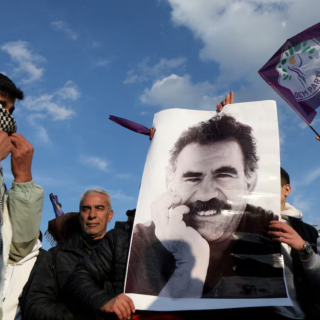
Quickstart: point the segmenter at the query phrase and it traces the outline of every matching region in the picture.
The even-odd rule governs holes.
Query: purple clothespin
[[[150,136],[150,130],[146,127],[142,125],[132,121],[122,118],[110,115],[109,118],[109,119],[122,126],[128,129],[138,133]]]

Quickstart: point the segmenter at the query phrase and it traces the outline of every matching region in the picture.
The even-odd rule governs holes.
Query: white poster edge
[[[126,296],[130,297],[133,300],[136,310],[151,311],[167,311],[206,310],[229,309],[239,308],[260,307],[287,306],[293,307],[293,303],[289,297],[288,298],[250,299],[200,299],[196,298],[192,299],[185,298],[181,299],[174,299],[154,296],[126,293]],[[192,309],[188,309],[186,305],[192,305]]]

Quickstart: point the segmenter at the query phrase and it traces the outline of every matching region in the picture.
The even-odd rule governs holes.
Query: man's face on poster
[[[187,225],[195,229],[205,239],[209,242],[220,242],[229,238],[232,233],[236,231],[248,201],[248,197],[254,185],[255,177],[248,178],[245,173],[244,166],[244,158],[240,145],[234,140],[228,140],[205,145],[201,145],[197,143],[192,143],[183,148],[176,160],[176,169],[168,183],[168,187],[170,191],[182,199],[181,204],[186,205],[190,208],[190,213],[185,215],[184,220]]]

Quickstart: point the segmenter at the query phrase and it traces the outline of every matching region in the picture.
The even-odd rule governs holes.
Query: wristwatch
[[[310,254],[313,250],[311,245],[307,242],[305,242],[304,246],[303,244],[303,249],[300,251],[299,252],[300,255],[303,256]]]

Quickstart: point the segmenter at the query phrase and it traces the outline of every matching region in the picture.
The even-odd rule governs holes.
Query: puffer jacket
[[[124,291],[124,283],[127,259],[132,229],[132,223],[128,222],[116,222],[115,228],[108,232],[96,250],[75,267],[73,274],[69,277],[68,281],[63,290],[66,298],[66,304],[75,316],[75,319],[96,319],[105,316],[98,310],[107,302]],[[119,319],[113,314],[108,314],[106,319]]]
[[[66,306],[62,294],[62,288],[66,282],[68,277],[72,272],[74,268],[87,254],[81,243],[79,234],[74,234],[64,243],[50,249],[48,253],[41,263],[30,286],[25,310],[22,309],[23,319],[32,320],[51,320],[55,319],[64,320],[71,320],[75,318]]]

